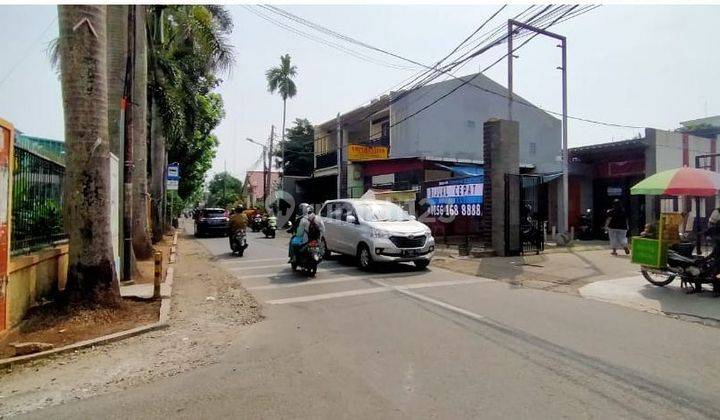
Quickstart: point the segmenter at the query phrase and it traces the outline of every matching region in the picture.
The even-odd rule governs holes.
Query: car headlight
[[[374,238],[384,239],[388,239],[391,235],[390,236],[390,232],[384,230],[378,229],[373,228],[371,232],[371,236]]]

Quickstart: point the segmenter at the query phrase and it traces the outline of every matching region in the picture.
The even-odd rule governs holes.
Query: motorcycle
[[[246,237],[246,234],[244,230],[240,230],[232,234],[231,247],[232,253],[241,257],[244,255],[244,252],[248,245]]]
[[[311,240],[306,244],[302,246],[297,250],[297,254],[291,264],[292,271],[296,271],[299,267],[307,276],[314,277],[317,271],[317,267],[323,258],[323,253],[319,241],[315,240]]]
[[[694,244],[689,242],[680,242],[670,246],[667,251],[667,267],[661,268],[641,267],[641,272],[646,280],[650,283],[656,286],[662,287],[671,283],[675,278],[679,276],[681,280],[681,288],[697,292],[702,292],[702,284],[713,284],[713,293],[715,297],[720,296],[720,280],[716,279],[715,258],[713,254],[706,256],[693,255]]]
[[[266,238],[275,238],[276,234],[277,226],[277,220],[276,218],[272,216],[268,218],[267,222],[263,228],[262,231]]]
[[[250,223],[251,231],[256,232],[260,231],[263,227],[263,219],[261,215],[260,214],[256,214],[252,219]]]
[[[577,238],[581,240],[590,240],[594,238],[593,220],[592,209],[587,209],[585,213],[580,216],[580,221],[577,232]]]

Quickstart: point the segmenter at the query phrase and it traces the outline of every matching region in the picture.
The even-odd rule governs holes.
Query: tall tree
[[[220,82],[214,77],[215,73],[229,69],[233,61],[232,50],[226,39],[232,29],[232,22],[226,10],[220,6],[192,6],[151,6],[152,18],[149,25],[151,37],[150,57],[151,97],[151,193],[153,197],[153,240],[159,239],[162,234],[162,227],[159,222],[160,204],[164,196],[164,168],[168,159],[160,151],[184,150],[178,144],[185,143],[190,139],[197,141],[203,146],[196,150],[204,163],[213,152],[217,142],[205,128],[203,114],[208,101],[218,103],[223,103],[206,96]],[[188,177],[189,171],[202,170],[203,177],[209,167],[204,164],[197,165],[193,164],[181,169],[180,193],[186,197],[191,194],[183,188],[188,184],[186,179],[198,187],[197,177]],[[185,158],[185,154],[173,154],[173,161]]]
[[[296,86],[293,80],[297,73],[297,67],[291,64],[291,58],[289,54],[280,57],[281,63],[279,67],[273,67],[266,71],[266,77],[268,85],[268,89],[271,94],[277,91],[280,95],[283,101],[282,134],[281,144],[284,144],[286,125],[286,109],[287,99],[295,96],[297,92]],[[285,156],[284,148],[281,148],[281,157],[284,161]]]
[[[306,119],[296,118],[293,126],[287,129],[286,135],[286,139],[282,147],[285,151],[285,160],[280,162],[283,169],[283,174],[301,176],[307,176],[311,175],[314,167],[314,128],[310,122]],[[281,157],[279,152],[275,152],[275,157]]]
[[[120,120],[121,110],[121,100],[123,93],[126,72],[127,50],[128,5],[108,5],[106,14],[107,34],[107,52],[108,114],[108,123],[110,150],[122,161],[123,156],[120,127],[123,125]]]
[[[64,192],[64,217],[69,239],[68,279],[65,291],[71,300],[109,304],[119,301],[119,284],[115,269],[111,237],[110,214],[110,147],[108,139],[107,77],[106,68],[106,6],[89,5],[69,6],[60,5],[58,9],[59,21],[59,37],[58,44],[65,125],[65,137],[67,162]]]
[[[153,249],[149,234],[147,205],[148,189],[147,153],[148,147],[147,139],[148,105],[147,89],[148,85],[148,72],[146,18],[146,5],[135,5],[136,9],[135,70],[134,69],[133,103],[131,107],[134,117],[133,155],[134,159],[133,176],[133,247],[136,258],[145,259],[152,257]]]

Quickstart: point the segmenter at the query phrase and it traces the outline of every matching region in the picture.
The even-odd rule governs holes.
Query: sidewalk
[[[478,258],[453,256],[440,254],[433,259],[433,265],[450,270],[494,279],[525,287],[577,294],[580,288],[593,282],[634,276],[638,275],[638,266],[630,262],[630,257],[625,255],[612,256],[608,249],[581,251],[577,251],[575,247],[570,247],[564,252],[549,252],[538,255],[511,257],[498,257]]]

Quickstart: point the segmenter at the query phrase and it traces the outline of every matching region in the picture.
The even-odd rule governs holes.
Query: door
[[[325,232],[324,236],[328,249],[332,251],[339,252],[336,242],[337,234],[337,221],[339,217],[339,212],[336,216],[335,211],[337,210],[333,203],[328,203],[321,209],[320,214],[325,227]]]
[[[336,228],[337,230],[336,241],[339,251],[345,254],[354,255],[355,251],[355,247],[350,243],[353,236],[353,231],[357,226],[356,224],[348,222],[347,219],[348,215],[355,215],[352,206],[348,203],[340,203],[336,213],[338,217],[336,221]]]

